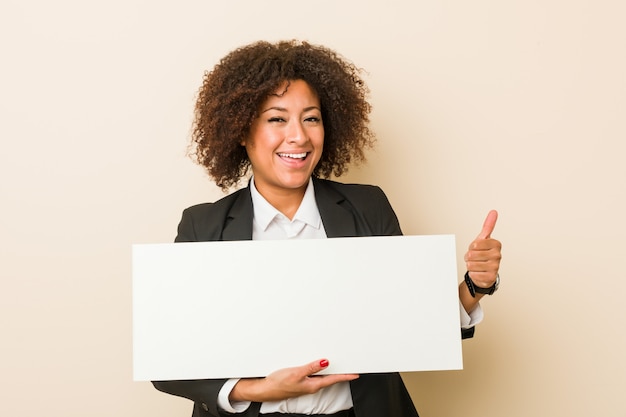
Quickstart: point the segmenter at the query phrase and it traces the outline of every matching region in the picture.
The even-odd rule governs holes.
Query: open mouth
[[[307,157],[309,153],[307,152],[303,152],[301,153],[278,153],[278,156],[284,159],[298,160],[303,161]]]

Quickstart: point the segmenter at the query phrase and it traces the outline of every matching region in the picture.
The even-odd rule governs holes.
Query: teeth
[[[296,153],[298,154],[292,153],[279,153],[278,155],[281,157],[285,157],[289,158],[298,159],[305,158],[307,154],[306,152],[302,153]]]

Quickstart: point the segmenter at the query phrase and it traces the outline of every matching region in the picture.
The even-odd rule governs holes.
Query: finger
[[[485,220],[481,231],[479,235],[478,234],[478,239],[489,239],[495,227],[498,216],[497,210],[491,210],[488,214]]]
[[[328,384],[333,384],[337,382],[343,381],[347,381],[358,378],[359,374],[339,374],[317,375],[313,375],[329,367],[329,361],[326,359],[320,359],[322,360],[312,362],[304,366],[310,373],[306,376],[314,376],[321,379],[329,379]]]
[[[474,273],[487,272],[491,272],[496,273],[499,268],[499,261],[473,261],[471,262],[467,262],[466,265],[469,274],[472,278]]]
[[[485,240],[478,240],[472,243],[471,248],[465,253],[464,258],[465,262],[499,262],[502,257],[501,246],[500,242],[492,239]]]
[[[306,375],[309,376],[321,371],[329,366],[329,361],[326,359],[320,359],[322,360],[318,360],[308,363],[310,364],[305,365],[304,367],[306,371]]]
[[[478,238],[474,241],[473,241],[468,250],[469,252],[486,251],[497,251],[497,252],[501,251],[502,246],[501,242],[495,239],[491,238],[484,239]]]
[[[359,374],[333,374],[329,375],[316,376],[309,379],[316,383],[319,389],[342,382],[348,382],[359,378]]]

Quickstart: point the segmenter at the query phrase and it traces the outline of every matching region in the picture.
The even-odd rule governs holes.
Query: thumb
[[[485,220],[481,231],[479,235],[478,234],[478,239],[489,239],[495,227],[498,216],[498,212],[495,210],[491,210],[488,214]]]

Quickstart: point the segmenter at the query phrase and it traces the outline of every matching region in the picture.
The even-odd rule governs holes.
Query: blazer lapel
[[[314,178],[315,196],[318,207],[326,233],[328,238],[341,237],[352,237],[357,236],[357,231],[355,223],[354,214],[349,210],[349,206],[344,205],[345,197],[330,187],[328,183]]]
[[[224,227],[222,233],[222,240],[227,241],[248,240],[252,240],[253,209],[251,195],[249,187],[242,190],[242,191],[233,204],[230,209],[225,220]]]
[[[345,197],[330,187],[328,183],[314,178],[315,195],[318,208],[328,238],[358,236],[354,216],[349,205],[345,204]],[[222,240],[226,241],[247,240],[252,240],[253,207],[249,186],[239,195],[231,207],[227,215],[222,233]]]

